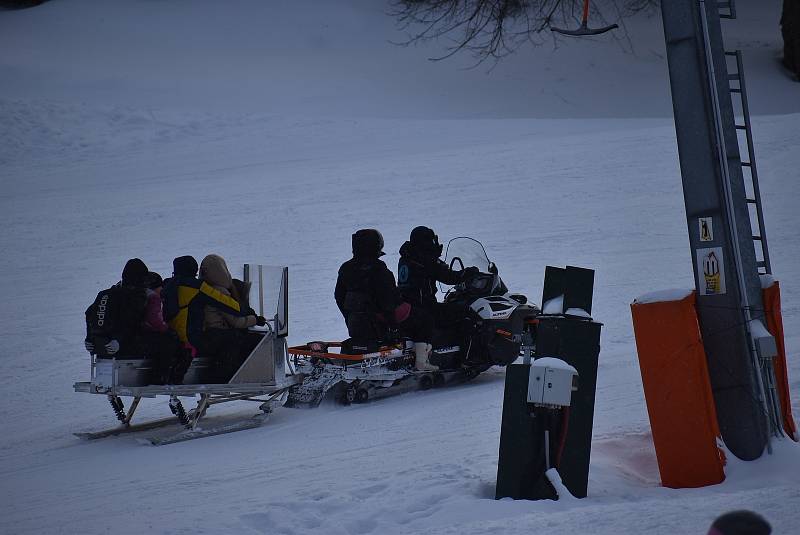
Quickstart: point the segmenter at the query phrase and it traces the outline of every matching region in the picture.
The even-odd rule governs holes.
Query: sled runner
[[[160,445],[252,428],[261,425],[277,405],[285,401],[288,389],[301,381],[303,376],[287,372],[288,357],[286,339],[288,332],[288,269],[284,267],[276,268],[247,264],[244,269],[243,281],[252,283],[251,290],[257,299],[249,301],[258,305],[259,315],[274,312],[265,327],[251,327],[250,331],[260,338],[254,348],[230,379],[223,383],[214,381],[216,369],[211,359],[201,356],[194,358],[181,384],[172,385],[152,384],[158,366],[155,360],[138,356],[103,358],[91,355],[91,381],[74,383],[74,391],[107,396],[121,425],[115,428],[95,432],[75,433],[79,438],[94,439],[149,430],[176,424],[182,425],[186,429],[171,436],[148,438],[151,444]],[[211,406],[232,401],[244,401],[259,402],[260,413],[253,417],[205,428],[199,424]],[[142,399],[163,396],[169,397],[169,407],[174,416],[133,425],[132,420]],[[195,409],[186,412],[179,397],[199,398]],[[121,398],[133,398],[126,410]],[[265,295],[265,286],[274,291]]]

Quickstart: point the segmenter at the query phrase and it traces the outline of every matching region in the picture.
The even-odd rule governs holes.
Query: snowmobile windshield
[[[477,267],[481,273],[489,273],[489,267],[491,263],[482,244],[478,241],[472,238],[466,237],[458,237],[450,240],[448,243],[445,255],[445,261],[452,269],[457,270],[463,269],[469,267]]]
[[[454,270],[459,270],[471,267],[475,267],[482,273],[490,273],[490,267],[492,264],[489,259],[481,242],[469,237],[458,237],[452,239],[448,242],[445,254],[445,263]],[[438,287],[442,293],[447,294],[454,287],[440,282]]]

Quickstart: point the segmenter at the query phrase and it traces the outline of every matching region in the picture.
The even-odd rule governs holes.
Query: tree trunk
[[[783,63],[796,77],[800,82],[800,0],[783,0],[783,10],[781,20],[782,33],[784,42],[784,52]]]

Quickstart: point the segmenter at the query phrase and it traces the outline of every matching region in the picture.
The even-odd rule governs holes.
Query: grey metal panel
[[[115,386],[144,386],[152,383],[155,378],[157,363],[154,359],[114,359]]]
[[[252,383],[271,384],[275,384],[275,362],[274,353],[273,334],[269,333],[262,338],[239,369],[230,380],[228,384]]]
[[[760,457],[767,442],[766,422],[751,355],[740,286],[734,261],[735,246],[728,222],[733,220],[739,235],[738,243],[745,272],[745,290],[752,306],[760,308],[760,284],[757,293],[752,281],[758,282],[754,248],[751,238],[749,214],[747,210],[730,98],[719,16],[715,1],[706,7],[719,103],[732,192],[735,200],[732,213],[728,213],[723,184],[723,169],[716,140],[715,115],[707,70],[700,10],[704,3],[693,0],[672,0],[661,4],[685,203],[695,281],[698,292],[698,313],[721,432],[727,446],[734,455],[747,460]],[[718,295],[701,295],[706,281],[700,277],[697,249],[721,247],[723,258],[721,264],[726,280],[725,292]],[[714,231],[713,242],[700,241],[698,217],[712,217]]]

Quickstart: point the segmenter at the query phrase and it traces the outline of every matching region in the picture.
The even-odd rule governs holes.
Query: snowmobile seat
[[[374,339],[367,340],[348,338],[341,343],[341,352],[346,354],[359,355],[373,353],[379,350],[382,344],[378,340]]]

